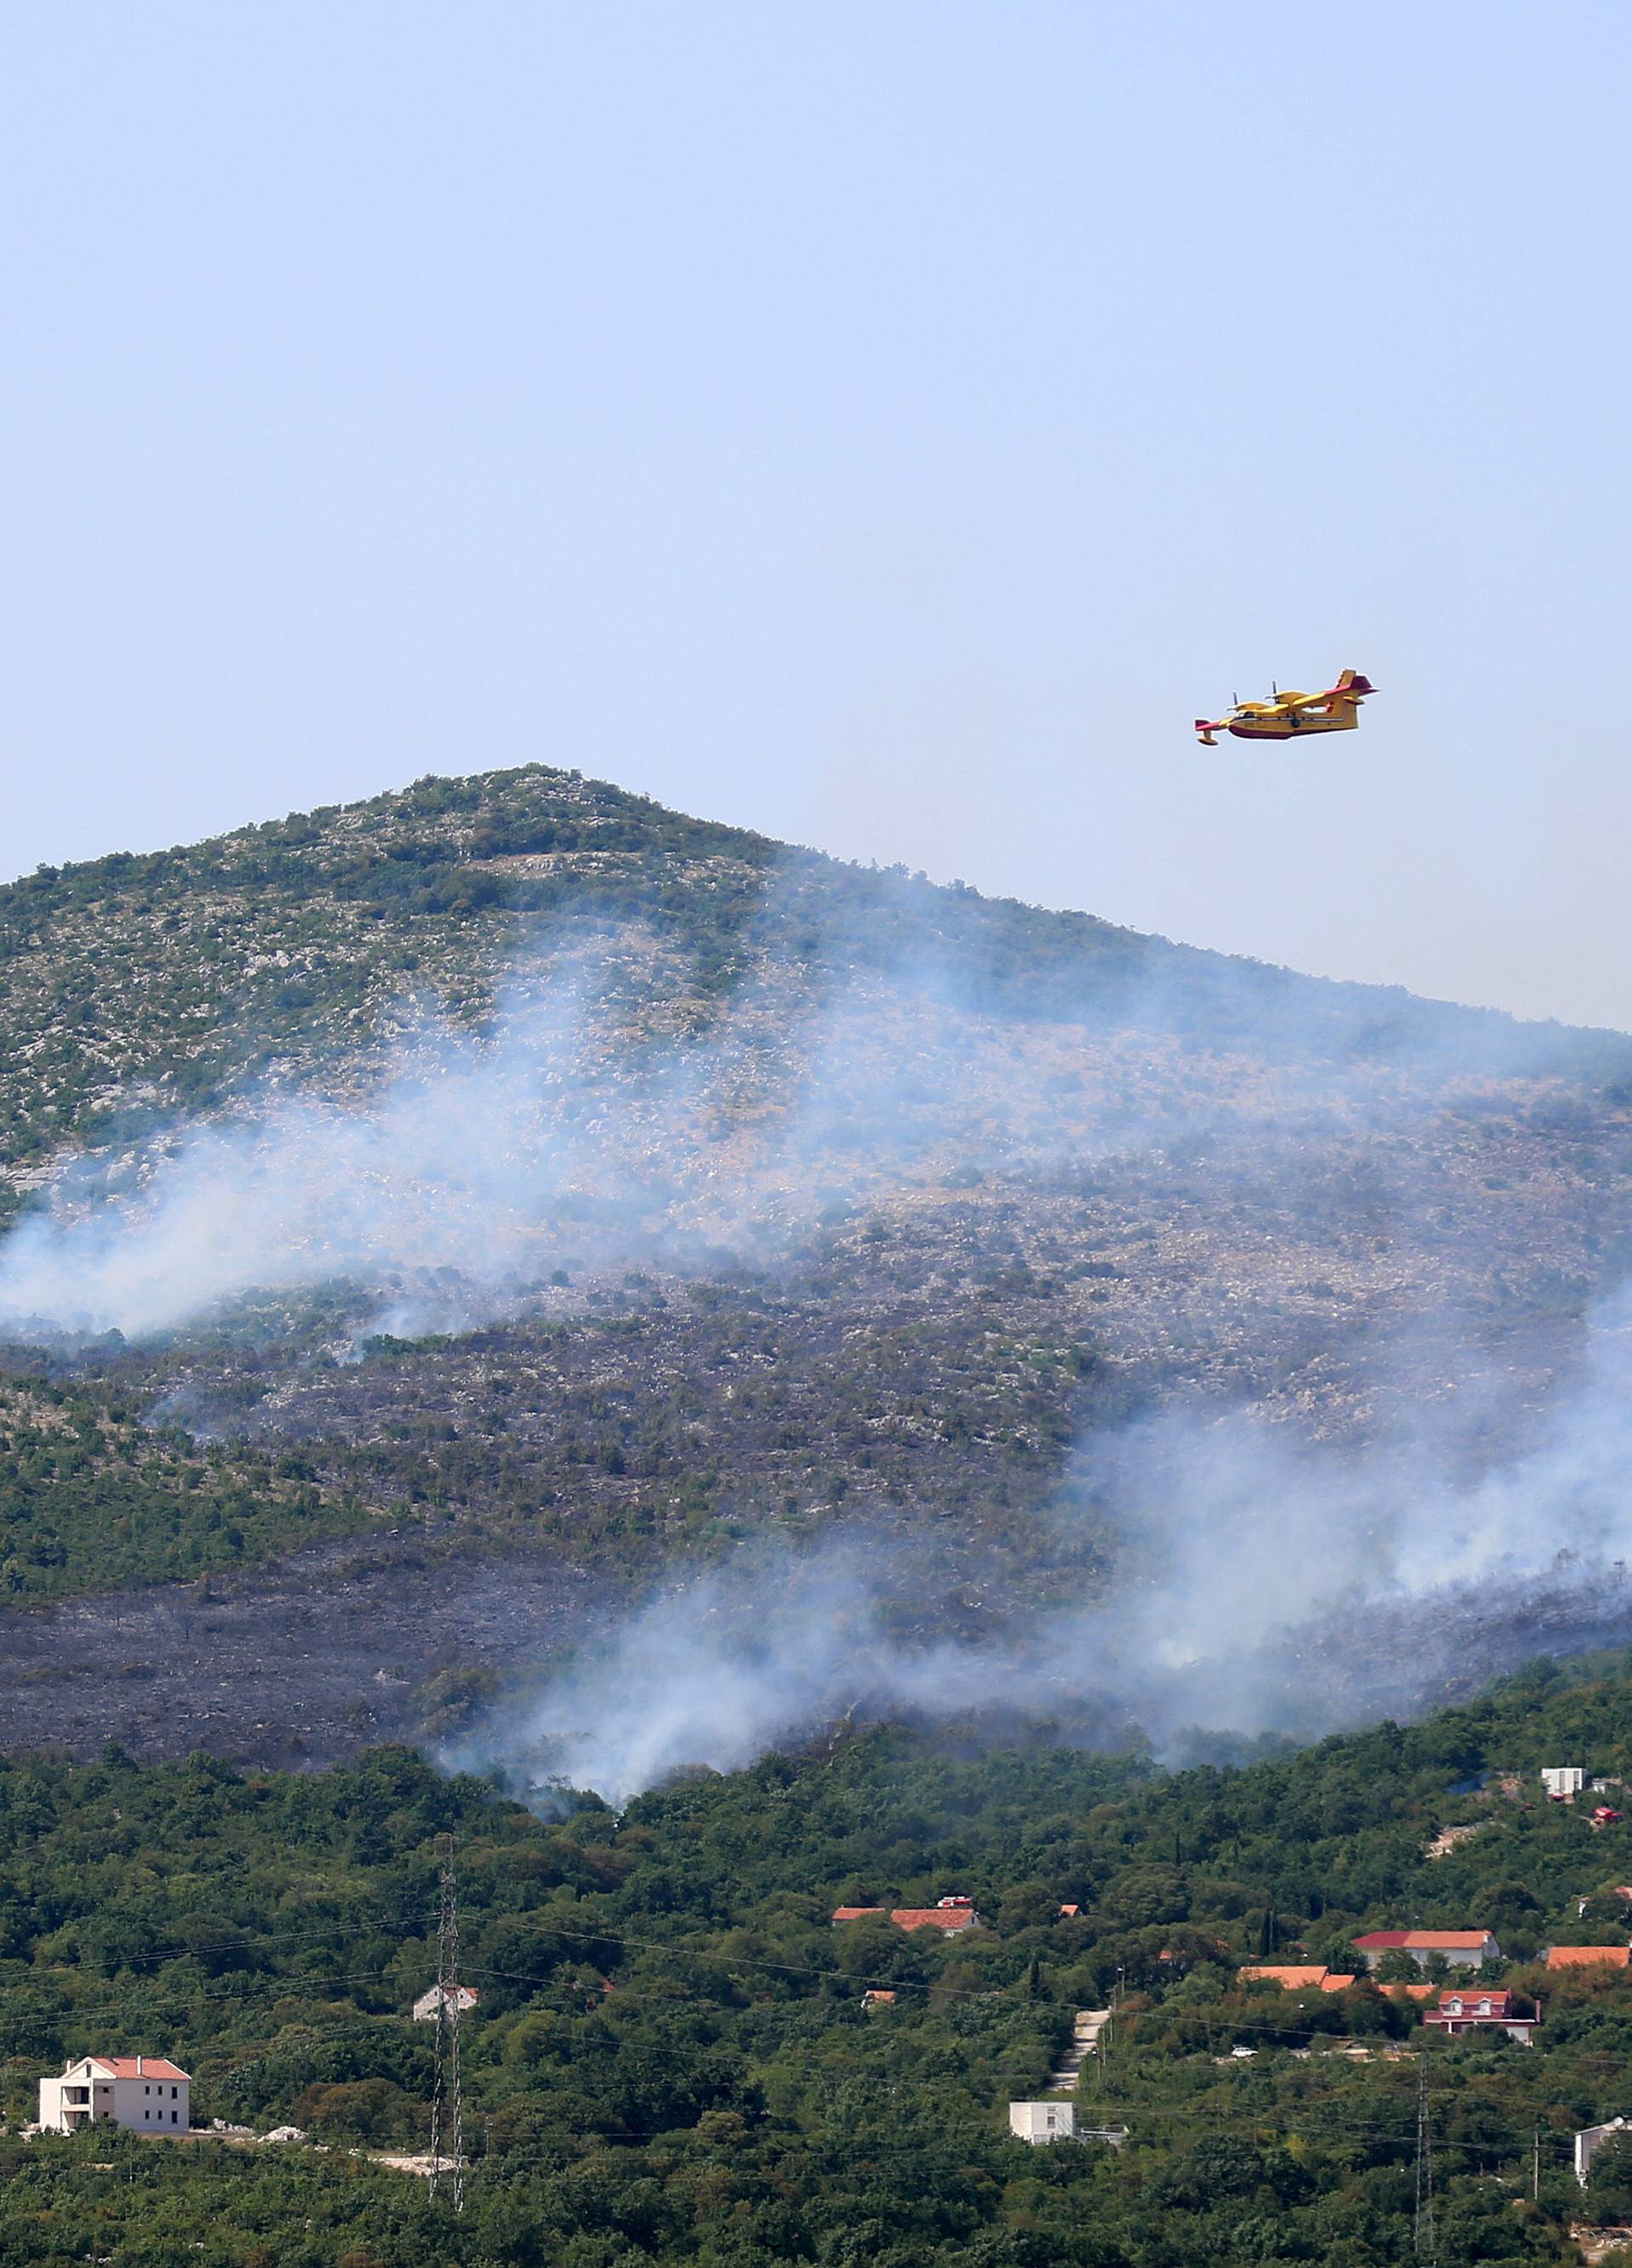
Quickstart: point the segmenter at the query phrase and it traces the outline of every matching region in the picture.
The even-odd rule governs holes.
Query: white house
[[[446,1989],[446,2013],[450,2019],[467,2014],[478,2003],[479,1994],[476,1989],[467,1985],[457,1984]],[[444,1989],[438,1985],[433,1985],[413,2004],[412,2019],[420,2021],[435,2021],[437,2016],[439,1995]]]
[[[190,2075],[164,2058],[137,2057],[84,2057],[67,2065],[61,2075],[41,2078],[39,2084],[39,2124],[43,2130],[70,2132],[92,2123],[110,2124],[137,2132],[180,2132],[190,2128]]]
[[[1584,2187],[1587,2183],[1592,2160],[1600,2146],[1614,2136],[1628,2130],[1628,2121],[1623,2117],[1618,2117],[1604,2124],[1577,2132],[1574,2138],[1574,2166],[1577,2180]]]
[[[1011,2133],[1033,2145],[1075,2138],[1075,2108],[1070,2103],[1045,2102],[1011,2102],[1009,2106]]]
[[[1583,1789],[1586,1776],[1584,1769],[1578,1767],[1542,1768],[1540,1775],[1548,1796],[1555,1800],[1570,1800]]]

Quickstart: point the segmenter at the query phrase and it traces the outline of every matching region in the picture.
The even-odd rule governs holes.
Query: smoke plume
[[[1119,1571],[1104,1596],[1008,1624],[989,1640],[903,1635],[903,1611],[934,1587],[923,1550],[880,1535],[824,1544],[801,1556],[749,1548],[729,1567],[655,1598],[572,1670],[496,1712],[452,1761],[501,1771],[540,1801],[558,1784],[592,1787],[616,1804],[687,1766],[727,1771],[844,1719],[1048,1722],[1055,1736],[1102,1744],[1136,1725],[1163,1753],[1181,1753],[1202,1735],[1316,1734],[1386,1712],[1407,1715],[1541,1652],[1568,1652],[1632,1636],[1632,1314],[1621,1299],[1597,1319],[1587,1380],[1553,1412],[1542,1438],[1524,1455],[1470,1479],[1421,1422],[1390,1442],[1359,1454],[1239,1416],[1209,1421],[1173,1410],[1083,1447],[1056,1512],[1062,1526],[1082,1517],[1089,1502],[1123,1528]]]
[[[1121,1029],[1041,1020],[1022,1027],[930,967],[859,973],[826,988],[789,957],[768,953],[730,999],[703,1011],[642,969],[643,940],[626,935],[586,950],[541,952],[482,1034],[425,1021],[371,1084],[257,1095],[112,1156],[68,1161],[0,1248],[0,1329],[11,1336],[180,1333],[250,1300],[347,1286],[360,1333],[458,1330],[527,1309],[556,1283],[653,1266],[683,1274],[783,1265],[849,1209],[949,1200],[987,1179],[1079,1204],[1106,1160],[1212,1157],[1210,1195],[1226,1210],[1249,1179],[1319,1213],[1328,1157],[1345,1204],[1400,1225],[1447,1211],[1444,1189],[1414,1190],[1408,1132],[1421,1116],[1458,1108],[1462,1149],[1477,1145],[1489,1074],[1415,1035],[1410,1064],[1299,1050],[1293,1009],[1275,997],[1274,1047],[1253,1047],[1246,1009],[1229,1018],[1233,1053],[1185,1035],[1170,1002],[1128,1005]],[[540,1790],[563,1779],[621,1800],[686,1764],[728,1768],[849,1713],[1054,1718],[1080,1738],[1112,1738],[1130,1718],[1170,1748],[1193,1726],[1305,1732],[1423,1698],[1535,1646],[1540,1616],[1561,1646],[1619,1625],[1632,1506],[1632,1308],[1613,1301],[1596,1314],[1585,1372],[1523,1450],[1493,1457],[1402,1375],[1364,1441],[1305,1436],[1293,1425],[1182,1406],[1081,1441],[1053,1506],[1063,1567],[1084,1522],[1119,1539],[1105,1594],[1024,1618],[994,1614],[989,1636],[936,1637],[936,1567],[883,1528],[793,1556],[763,1544],[631,1616],[606,1647],[494,1714],[468,1756]],[[1267,1304],[1305,1295],[1293,1278],[1261,1293]]]

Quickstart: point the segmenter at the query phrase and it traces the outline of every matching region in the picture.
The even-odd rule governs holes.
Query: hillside
[[[1579,2259],[1570,2226],[1632,2218],[1632,2151],[1606,2151],[1584,2198],[1570,2169],[1573,2131],[1628,2110],[1628,1971],[1545,1967],[1547,1945],[1625,1943],[1629,1830],[1541,1797],[1539,1766],[1569,1758],[1601,1775],[1632,1775],[1632,1683],[1626,1655],[1566,1674],[1543,1668],[1408,1731],[1392,1725],[1233,1766],[1159,1772],[1139,1753],[1093,1756],[1037,1745],[974,1756],[964,1740],[882,1730],[765,1758],[748,1773],[688,1776],[614,1814],[591,1800],[540,1820],[491,1787],[386,1749],[330,1774],[240,1774],[207,1758],[142,1769],[112,1748],[97,1764],[0,1768],[4,2109],[19,2117],[38,2070],[116,2040],[173,2056],[195,2075],[196,2111],[239,2132],[180,2149],[128,2136],[0,2141],[0,2248],[18,2263],[81,2258],[86,2228],[118,2268],[180,2255],[215,2264],[606,2264],[816,2261],[832,2268],[1158,2268],[1256,2259],[1378,2268],[1413,2258],[1423,2102],[1442,2268]],[[1426,2031],[1418,2002],[1371,1986],[1289,1992],[1241,1972],[1266,1958],[1354,1971],[1353,1936],[1368,1928],[1475,1926],[1496,1933],[1503,1955],[1481,1977],[1541,2011],[1533,2046]],[[431,2073],[430,2029],[405,2014],[433,1975],[437,1874],[453,1836],[463,1977],[481,1996],[461,2027],[469,2191],[464,2218],[362,2154],[424,2145]],[[1006,2133],[1005,2103],[1043,2088],[1077,2008],[1114,2006],[1114,2021],[1077,2096],[1083,2123],[1127,2128],[1128,2142],[1030,2152]],[[834,1905],[920,1905],[952,1893],[973,1898],[982,1925],[952,1940],[872,1918],[834,1928]],[[255,2147],[247,2138],[294,2123],[308,2140]]]
[[[1585,1436],[1612,1405],[1599,1322],[1632,1255],[1632,1042],[1320,982],[909,877],[848,867],[536,765],[258,827],[196,847],[41,873],[0,893],[0,1166],[11,1231],[1,1247],[0,1573],[26,1680],[0,1702],[0,1740],[92,1751],[112,1732],[145,1754],[192,1744],[175,1705],[239,1761],[339,1756],[479,1701],[557,1648],[566,1619],[599,1631],[663,1568],[721,1566],[768,1537],[798,1556],[834,1534],[871,1555],[882,1605],[904,1636],[1011,1647],[1043,1616],[1152,1579],[1152,1545],[1238,1516],[1211,1497],[1224,1420],[1264,1497],[1312,1506],[1292,1564],[1340,1503],[1372,1556],[1342,1574],[1378,1597],[1422,1587],[1395,1533],[1406,1471],[1457,1520],[1465,1492],[1527,1475],[1519,1588],[1463,1665],[1443,1642],[1419,1675],[1420,1622],[1390,1623],[1391,1699],[1450,1690],[1527,1651],[1520,1606],[1565,1546],[1597,1568],[1624,1556],[1613,1519],[1536,1469],[1560,1428]],[[1566,1587],[1546,1641],[1562,1649],[1619,1635],[1618,1607]],[[1191,1427],[1187,1448],[1142,1464],[1126,1448],[1166,1421]]]

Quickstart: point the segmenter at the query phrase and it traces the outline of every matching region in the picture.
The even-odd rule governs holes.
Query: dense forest
[[[7,2115],[0,2245],[11,2260],[405,2268],[451,2262],[621,2268],[648,2262],[1124,2268],[1282,2259],[1369,2268],[1412,2257],[1422,2094],[1444,2264],[1570,2259],[1570,2221],[1632,2210],[1624,2154],[1606,2153],[1585,2199],[1570,2170],[1571,2130],[1627,2110],[1632,1977],[1546,1970],[1547,1944],[1627,1942],[1632,1829],[1544,1799],[1543,1763],[1632,1773],[1632,1658],[1538,1668],[1430,1721],[1166,1772],[1139,1751],[1100,1756],[1040,1745],[994,1750],[900,1728],[837,1739],[729,1777],[690,1773],[614,1813],[564,1790],[550,1818],[396,1749],[327,1774],[239,1773],[212,1759],[140,1769],[114,1749],[89,1767],[19,1760],[0,1771],[0,2032]],[[1534,2048],[1428,2035],[1417,2005],[1363,1984],[1341,1993],[1292,1993],[1237,1974],[1266,1956],[1352,1969],[1351,1937],[1368,1926],[1476,1926],[1497,1933],[1502,1981],[1542,2010]],[[22,2137],[37,2076],[71,2053],[171,2054],[195,2075],[195,2117],[258,2133],[292,2123],[304,2142]],[[481,1998],[461,2027],[470,2178],[465,2213],[371,2154],[424,2146],[432,2030],[406,2013],[434,1976],[437,1876],[452,1837],[465,1977]],[[1083,2123],[1128,2128],[1124,2148],[1090,2140],[1033,2151],[1007,2134],[1005,2103],[1041,2088],[1078,2007],[1115,2007],[1108,2046],[1081,2082]],[[877,1918],[834,1927],[834,1906],[916,1904],[952,1894],[972,1897],[985,1926],[948,1940]]]

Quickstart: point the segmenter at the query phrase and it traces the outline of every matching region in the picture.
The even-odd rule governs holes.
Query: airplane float
[[[1248,740],[1284,740],[1298,735],[1350,729],[1357,725],[1359,703],[1377,690],[1364,675],[1346,668],[1332,688],[1319,694],[1273,691],[1271,701],[1238,703],[1219,720],[1195,719],[1195,727],[1202,746],[1217,747],[1215,735],[1221,731]]]

